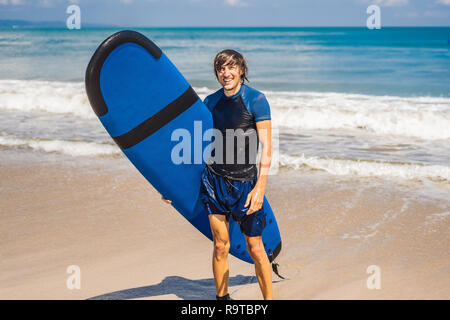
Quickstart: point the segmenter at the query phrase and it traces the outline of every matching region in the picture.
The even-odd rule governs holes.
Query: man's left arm
[[[250,207],[246,214],[251,214],[261,209],[264,199],[265,189],[272,156],[271,122],[271,120],[265,120],[256,122],[256,126],[257,130],[258,138],[262,145],[262,150],[260,163],[259,168],[259,173],[256,185],[253,189],[248,195],[246,200],[245,207],[247,207],[250,203]]]

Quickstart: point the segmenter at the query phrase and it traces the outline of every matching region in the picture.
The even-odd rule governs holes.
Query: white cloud
[[[240,0],[225,0],[225,3],[230,6],[244,6],[247,4]]]
[[[50,8],[53,7],[60,5],[69,4],[79,4],[79,0],[39,0],[40,1],[36,1],[38,6]]]
[[[0,0],[0,5],[11,5],[15,6],[20,5],[35,5],[43,7],[52,7],[59,4],[70,3],[78,4],[81,0],[38,0],[34,1],[22,0]]]
[[[442,4],[446,5],[450,5],[450,0],[439,0],[436,2]]]
[[[39,3],[40,6],[47,7],[51,7],[53,4],[51,0],[40,0]]]
[[[24,5],[25,3],[25,1],[23,0],[0,0],[0,4],[3,5]]]
[[[0,5],[23,5],[27,4],[36,5],[43,7],[52,7],[56,5],[67,3],[75,4],[79,4],[81,0],[38,0],[34,1],[22,0],[0,0]],[[131,4],[134,0],[115,0],[122,3],[127,4]],[[150,2],[154,1],[158,1],[156,0],[146,0]]]
[[[408,4],[409,4],[409,0],[364,0],[365,3],[377,5],[385,7],[404,6]],[[450,1],[448,0],[443,0],[446,1]]]

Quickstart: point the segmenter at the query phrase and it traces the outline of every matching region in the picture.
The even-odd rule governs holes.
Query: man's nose
[[[223,75],[224,77],[228,77],[230,74],[230,70],[229,69],[225,69]]]

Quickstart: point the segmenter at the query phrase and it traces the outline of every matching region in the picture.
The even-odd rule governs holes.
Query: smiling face
[[[233,63],[232,59],[230,57],[229,60],[223,64],[217,72],[217,78],[219,82],[223,87],[226,95],[233,95],[239,91],[242,80],[243,73],[241,69],[237,64]]]
[[[222,86],[226,95],[229,96],[233,95],[238,92],[241,86],[244,82],[244,80],[248,80],[246,75],[247,73],[247,66],[246,62],[244,58],[240,53],[236,51],[231,49],[227,49],[222,51],[217,54],[214,60],[214,69],[217,79]]]

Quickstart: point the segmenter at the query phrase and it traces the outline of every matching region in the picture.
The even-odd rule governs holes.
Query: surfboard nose
[[[112,35],[102,42],[102,43],[97,49],[90,61],[86,70],[85,77],[86,90],[92,107],[93,107],[94,111],[98,117],[102,116],[108,112],[108,108],[102,99],[98,99],[100,90],[99,83],[100,72],[104,62],[112,51],[119,46],[125,43],[135,43],[140,45],[147,49],[147,50],[155,59],[159,59],[162,53],[159,47],[149,39],[137,32],[130,30],[123,30]]]
[[[86,88],[92,107],[104,126],[113,137],[120,136],[133,129],[181,96],[189,87],[188,83],[157,45],[143,35],[137,32],[127,30],[113,34],[100,45],[89,63],[86,73]]]

